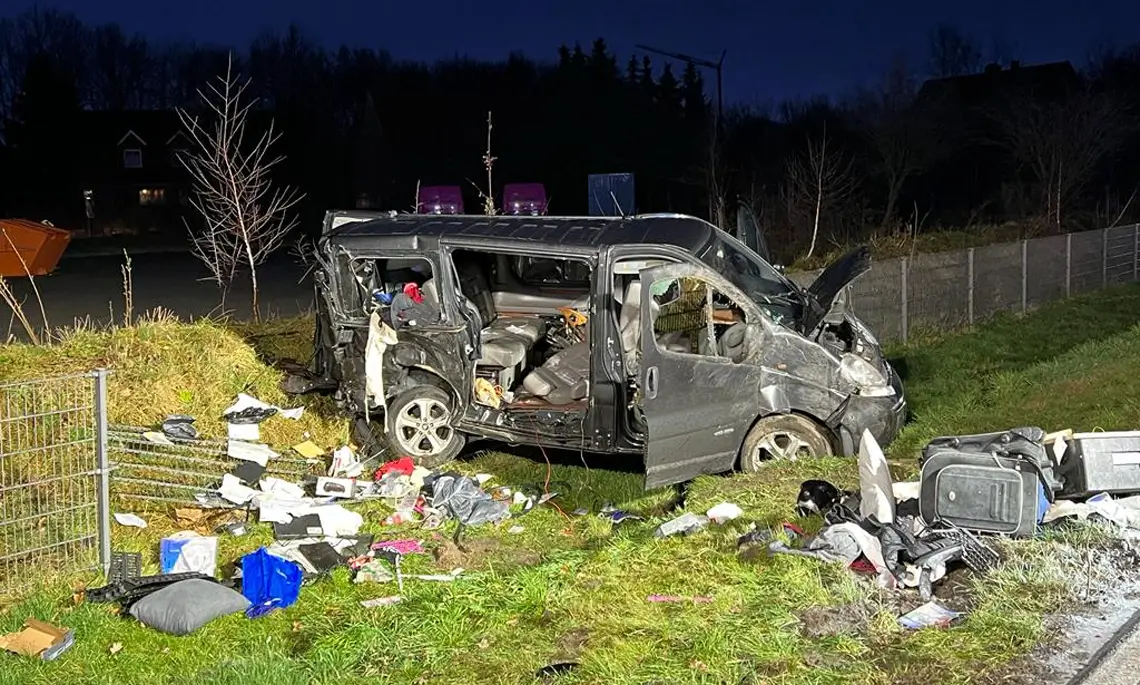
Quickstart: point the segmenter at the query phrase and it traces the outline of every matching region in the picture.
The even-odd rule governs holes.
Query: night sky
[[[978,38],[988,59],[995,37],[1014,48],[1014,56],[1026,63],[1068,59],[1081,67],[1092,49],[1102,44],[1126,44],[1140,40],[1140,3],[1133,0],[963,0],[948,3],[907,0],[822,0],[766,2],[755,0],[417,0],[406,1],[294,0],[62,0],[38,4],[72,12],[88,23],[116,21],[128,32],[141,31],[151,38],[192,40],[244,46],[261,31],[299,23],[311,38],[331,48],[342,43],[386,49],[397,58],[432,60],[458,55],[497,59],[516,49],[538,58],[555,59],[557,45],[580,40],[586,49],[593,38],[603,36],[623,63],[637,43],[715,60],[721,49],[726,50],[725,100],[757,104],[817,93],[839,95],[882,74],[895,55],[905,54],[913,68],[926,69],[926,32],[939,21],[951,21]],[[0,0],[0,12],[8,16],[37,4],[26,0]]]

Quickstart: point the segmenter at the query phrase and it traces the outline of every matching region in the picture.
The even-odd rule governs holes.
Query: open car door
[[[689,264],[670,264],[640,271],[641,293],[641,404],[647,426],[645,456],[646,488],[650,489],[687,481],[699,475],[724,472],[733,469],[741,442],[756,416],[757,406],[753,393],[758,392],[761,366],[745,359],[736,363],[729,357],[668,349],[655,333],[655,323],[661,304],[653,286],[688,278],[709,284],[737,302],[744,302],[743,295],[715,273],[705,268]],[[709,297],[706,290],[702,330],[697,335],[710,335],[713,329]],[[696,341],[692,341],[691,350],[703,349]]]

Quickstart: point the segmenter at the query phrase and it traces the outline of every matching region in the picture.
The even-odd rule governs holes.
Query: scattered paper
[[[953,620],[961,615],[961,613],[950,610],[940,605],[934,601],[930,601],[899,618],[898,622],[904,628],[911,630],[937,626],[943,627],[948,625]]]
[[[285,497],[300,499],[304,498],[304,491],[300,486],[276,477],[268,476],[261,479],[260,486],[263,493],[271,493]]]
[[[302,456],[308,459],[318,459],[324,455],[324,450],[310,440],[306,440],[306,441],[293,446],[292,449]]]
[[[475,475],[475,479],[481,487],[483,485],[494,477],[492,474],[483,473],[479,473]]]
[[[137,515],[129,513],[115,513],[114,517],[117,522],[122,525],[140,528],[147,528],[147,522]]]
[[[706,516],[717,524],[723,524],[729,521],[740,517],[743,513],[742,509],[736,504],[723,502],[711,508],[706,512]]]
[[[254,462],[263,467],[267,466],[269,458],[276,458],[281,456],[266,445],[259,443],[254,443],[230,439],[227,445],[227,452],[228,456],[237,459]]]
[[[360,606],[367,608],[371,608],[394,605],[400,603],[402,597],[396,596],[389,597],[384,597],[361,601]]]
[[[161,432],[155,431],[147,431],[142,433],[142,437],[150,442],[157,444],[169,446],[173,446],[176,444]]]
[[[332,462],[327,475],[331,477],[341,477],[354,478],[360,475],[363,471],[363,466],[357,459],[352,449],[346,446],[343,446],[334,451]]]
[[[123,648],[123,644],[120,642],[116,642],[111,645],[108,652],[112,655],[119,653]]]
[[[231,441],[236,440],[251,442],[256,442],[260,440],[260,434],[259,425],[255,423],[247,424],[241,424],[227,423],[227,436]]]
[[[257,491],[245,485],[238,477],[231,474],[224,474],[222,484],[217,491],[220,496],[231,503],[238,505],[244,505],[258,495]]]
[[[524,532],[525,528],[519,525],[516,525],[509,528],[507,532],[510,534],[520,534]]]

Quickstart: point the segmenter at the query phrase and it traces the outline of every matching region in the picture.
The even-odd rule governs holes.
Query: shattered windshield
[[[728,279],[738,288],[754,300],[755,304],[799,304],[801,300],[798,289],[773,267],[738,241],[720,230],[717,230],[699,258],[702,262]]]

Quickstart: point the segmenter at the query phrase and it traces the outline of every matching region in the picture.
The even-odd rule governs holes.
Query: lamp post
[[[709,189],[710,200],[709,205],[710,220],[719,226],[723,226],[726,220],[723,193],[717,160],[719,147],[723,109],[722,74],[726,51],[722,50],[719,59],[715,62],[680,53],[676,53],[642,45],[634,45],[637,49],[675,59],[696,67],[702,67],[714,70],[716,77],[716,95],[717,101],[712,130],[712,138],[710,146]]]

